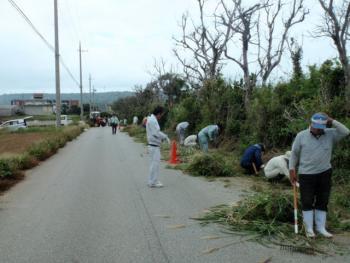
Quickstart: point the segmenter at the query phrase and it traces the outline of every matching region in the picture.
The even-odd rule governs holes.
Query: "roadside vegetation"
[[[183,68],[182,72],[177,73],[162,60],[155,61],[153,79],[144,88],[139,86],[135,87],[135,95],[115,101],[112,107],[120,118],[127,118],[130,122],[135,115],[141,120],[151,112],[156,105],[162,105],[168,110],[160,121],[161,128],[170,135],[174,134],[175,127],[179,122],[188,121],[187,135],[196,134],[207,125],[221,123],[225,128],[217,142],[211,148],[206,156],[197,150],[180,147],[178,151],[182,162],[178,165],[169,167],[182,170],[190,174],[210,178],[227,178],[235,176],[245,176],[238,164],[244,150],[250,145],[257,143],[264,143],[267,149],[263,162],[290,149],[294,138],[298,132],[307,128],[313,113],[322,112],[350,127],[350,68],[346,45],[349,33],[348,19],[342,19],[349,16],[350,2],[346,0],[339,4],[322,0],[316,1],[324,12],[314,32],[315,36],[331,39],[338,53],[336,58],[331,58],[318,65],[309,65],[302,68],[303,48],[289,33],[290,28],[298,24],[302,24],[311,11],[305,8],[303,0],[283,1],[263,1],[252,3],[241,1],[221,1],[215,10],[208,9],[206,1],[198,0],[199,19],[193,19],[190,13],[183,14],[181,26],[182,34],[175,38],[174,53]],[[253,186],[256,182],[263,190],[255,187],[235,206],[217,206],[202,217],[202,223],[216,222],[224,225],[232,230],[256,235],[262,238],[278,238],[290,244],[302,238],[303,245],[315,246],[321,242],[331,247],[331,243],[318,238],[314,242],[306,240],[299,235],[293,235],[291,186],[287,181],[273,184],[260,176],[249,177]],[[349,231],[350,213],[349,199],[350,167],[350,137],[340,142],[334,150],[332,159],[333,169],[333,186],[328,224],[330,230],[339,233]],[[282,57],[290,62],[289,74],[270,80],[271,73],[278,68]],[[130,135],[145,141],[145,131],[141,128],[133,127],[127,129]],[[238,69],[227,76],[223,76],[223,68],[229,65],[236,65]],[[169,145],[162,146],[163,158],[169,159]],[[277,33],[277,27],[284,28],[282,32]]]
[[[22,171],[36,166],[39,162],[48,158],[57,152],[59,148],[63,147],[68,142],[80,135],[83,131],[84,127],[72,125],[60,128],[50,127],[33,127],[10,132],[5,130],[0,131],[0,192],[5,191],[24,177],[23,172]]]
[[[239,161],[245,148],[251,144],[262,142],[266,145],[268,150],[263,158],[265,162],[274,156],[282,154],[290,148],[296,133],[308,127],[309,119],[313,113],[321,111],[326,113],[350,127],[350,119],[345,99],[342,95],[344,91],[342,69],[336,61],[326,61],[320,67],[310,66],[309,71],[298,78],[268,86],[257,87],[253,94],[250,111],[246,112],[243,107],[244,95],[239,82],[231,82],[220,78],[206,82],[197,90],[179,90],[179,101],[170,106],[166,101],[156,101],[168,108],[166,116],[160,124],[167,134],[174,134],[176,123],[187,120],[191,123],[187,134],[195,134],[206,125],[219,122],[224,123],[225,130],[216,144],[211,147],[208,155],[203,154],[196,148],[178,147],[178,154],[182,162],[175,166],[168,166],[196,176],[204,176],[212,180],[217,177],[246,176],[239,165]],[[261,177],[251,177],[251,184],[258,183],[267,187],[265,191],[257,191],[253,189],[242,200],[238,205],[233,207],[225,205],[216,207],[202,217],[201,221],[205,223],[212,222],[223,224],[235,231],[244,232],[250,235],[254,233],[261,238],[278,238],[296,247],[301,244],[326,253],[325,249],[317,246],[328,242],[322,239],[311,242],[298,235],[296,241],[293,233],[292,190],[288,182],[273,184],[264,179],[261,173]],[[350,138],[346,138],[340,142],[334,150],[332,162],[334,168],[333,179],[333,185],[328,223],[329,230],[339,234],[350,231],[350,205],[349,201],[350,163]],[[146,88],[143,92],[137,93],[136,97],[152,91],[154,96],[152,100],[138,108],[137,103],[135,110],[129,109],[128,116],[132,117],[131,111],[141,119],[149,113],[155,104],[156,93],[151,88]],[[145,129],[139,126],[129,126],[125,130],[139,141],[146,143]],[[163,160],[168,160],[170,145],[162,145]],[[127,98],[115,103],[123,103]],[[230,180],[233,185],[235,180]]]

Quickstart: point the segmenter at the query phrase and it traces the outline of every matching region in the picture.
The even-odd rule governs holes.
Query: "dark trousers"
[[[315,209],[325,211],[327,211],[327,208],[330,195],[331,187],[331,180],[332,168],[326,171],[318,174],[300,174],[299,177],[300,189],[302,208],[303,211],[307,211]]]
[[[241,167],[245,169],[247,174],[255,174],[255,171],[253,167],[252,163],[241,163]],[[259,168],[256,166],[257,171],[259,171]]]
[[[118,125],[112,124],[112,134],[116,134],[117,126]]]

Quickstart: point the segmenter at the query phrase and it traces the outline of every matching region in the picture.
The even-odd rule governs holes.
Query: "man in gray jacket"
[[[298,133],[294,141],[292,148],[292,152],[289,164],[290,178],[292,183],[296,183],[297,179],[296,170],[298,164],[298,173],[300,188],[303,218],[307,237],[315,237],[313,226],[314,220],[316,225],[316,231],[326,237],[332,237],[332,234],[327,231],[325,227],[326,223],[327,209],[331,187],[331,179],[332,169],[330,161],[333,147],[336,142],[347,136],[350,132],[348,128],[339,122],[329,117],[323,113],[315,113],[311,119],[311,124],[309,128]]]
[[[161,143],[165,140],[169,143],[171,143],[167,135],[160,131],[160,128],[158,122],[162,117],[164,112],[164,107],[158,106],[154,109],[153,114],[147,118],[146,130],[148,145],[148,149],[150,156],[151,163],[150,166],[150,172],[148,182],[148,187],[163,187],[163,185],[158,179],[159,174],[160,158],[160,147]]]
[[[176,134],[177,134],[180,145],[183,145],[184,144],[186,129],[188,128],[189,124],[186,120],[185,122],[180,122],[176,127]]]

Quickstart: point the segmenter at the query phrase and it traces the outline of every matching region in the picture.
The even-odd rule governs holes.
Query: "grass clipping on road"
[[[282,189],[264,189],[246,197],[235,205],[223,205],[215,206],[199,217],[193,219],[198,220],[203,224],[216,223],[223,225],[225,230],[235,234],[251,236],[251,240],[255,240],[262,244],[271,244],[280,245],[282,249],[309,254],[324,254],[341,253],[349,252],[345,245],[329,240],[323,238],[309,239],[304,236],[304,231],[301,223],[302,219],[300,213],[298,214],[299,230],[300,234],[294,235],[293,200],[292,192]],[[333,226],[330,230],[335,231],[345,230],[349,229],[349,224],[340,222],[331,210],[329,225]]]
[[[211,222],[219,223],[227,225],[230,230],[237,232],[245,232],[253,234],[259,237],[267,237],[276,236],[285,237],[286,233],[293,231],[293,200],[292,196],[276,191],[270,191],[266,192],[259,192],[247,197],[236,204],[232,206],[226,205],[221,205],[211,208],[208,213],[197,219],[201,221],[205,224]]]

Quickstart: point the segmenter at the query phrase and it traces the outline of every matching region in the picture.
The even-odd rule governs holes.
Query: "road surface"
[[[227,236],[213,225],[203,227],[190,218],[197,215],[205,209],[214,205],[237,201],[241,194],[240,187],[226,188],[219,182],[208,182],[202,179],[185,175],[178,171],[166,169],[164,163],[161,169],[161,180],[166,187],[159,189],[150,188],[146,186],[148,170],[148,158],[145,146],[135,142],[125,134],[119,132],[112,136],[110,127],[90,129],[46,161],[28,172],[25,180],[0,197],[0,263],[7,263],[94,262],[118,263],[131,262],[159,263],[166,262],[262,262],[272,256],[271,262],[350,262],[350,257],[313,257],[281,251],[277,248],[268,248],[252,242],[245,242],[238,236]],[[210,236],[221,236],[212,240]]]

